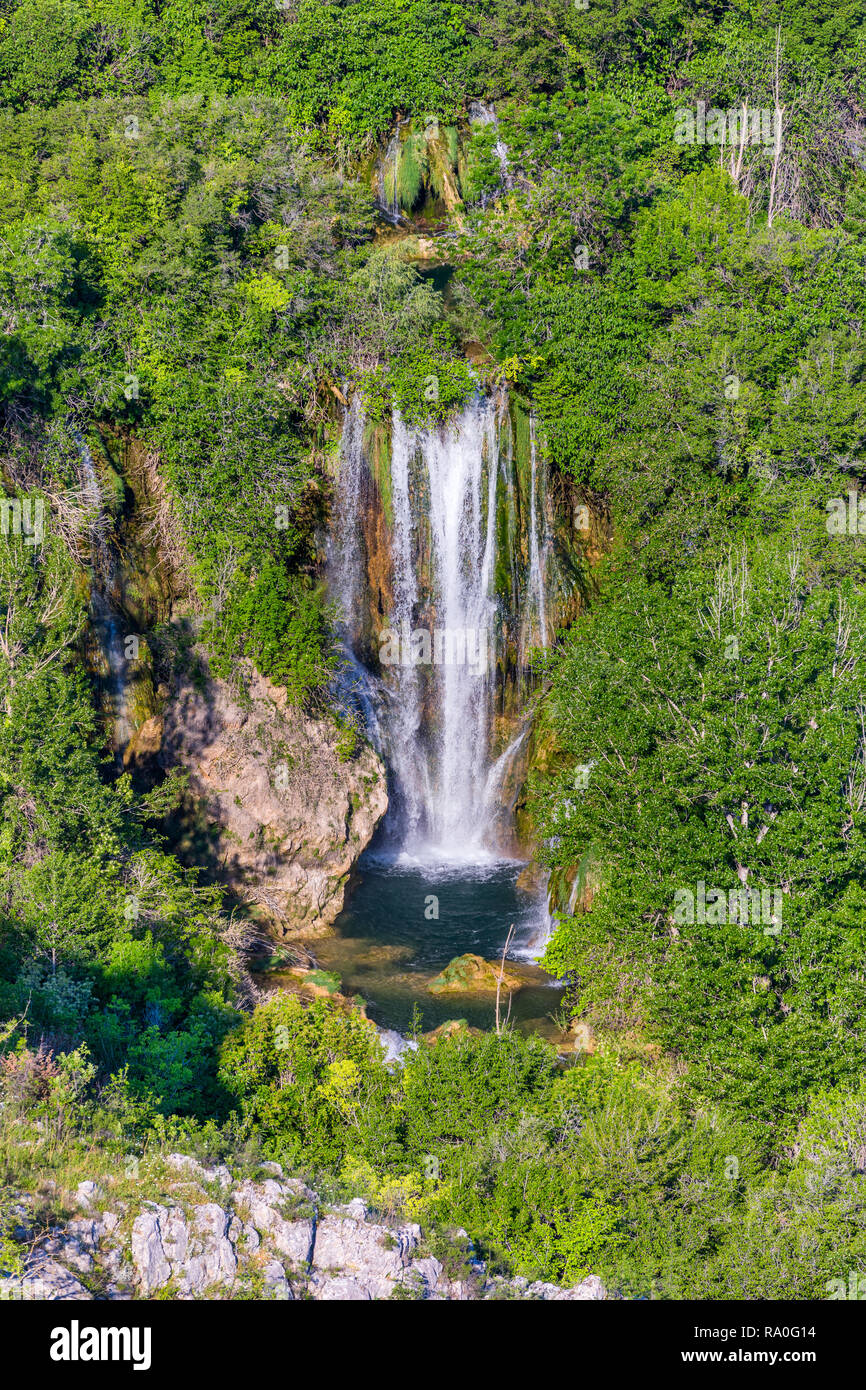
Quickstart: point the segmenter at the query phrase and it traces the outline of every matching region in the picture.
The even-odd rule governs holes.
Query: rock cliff
[[[363,744],[350,756],[340,756],[340,732],[332,720],[311,718],[287,705],[286,692],[249,668],[248,697],[234,694],[225,682],[209,676],[204,682],[183,676],[164,708],[159,762],[166,769],[179,765],[190,773],[189,787],[206,819],[212,865],[237,896],[253,905],[276,933],[313,936],[327,930],[342,907],[345,886],[353,864],[371,838],[388,805],[385,769],[372,748]]]

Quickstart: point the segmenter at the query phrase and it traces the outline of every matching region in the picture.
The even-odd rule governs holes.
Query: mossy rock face
[[[478,955],[467,953],[451,961],[440,974],[431,981],[427,987],[431,993],[495,991],[500,977],[500,964],[488,962]],[[522,980],[506,968],[501,971],[502,980],[501,987],[506,992],[518,990],[522,987]]]

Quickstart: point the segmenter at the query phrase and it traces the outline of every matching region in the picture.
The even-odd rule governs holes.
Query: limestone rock
[[[83,1284],[78,1280],[60,1263],[52,1259],[40,1258],[28,1268],[24,1279],[18,1282],[20,1293],[11,1293],[13,1297],[20,1297],[27,1300],[50,1301],[91,1301],[93,1296]]]
[[[93,1211],[48,1230],[26,1257],[23,1277],[0,1279],[0,1299],[90,1300],[93,1295],[78,1274],[108,1299],[152,1298],[164,1292],[179,1299],[249,1296],[272,1300],[365,1301],[389,1299],[397,1293],[432,1301],[515,1298],[531,1301],[577,1301],[606,1299],[606,1290],[596,1275],[569,1289],[519,1278],[488,1277],[465,1232],[456,1233],[464,1243],[469,1266],[464,1279],[449,1279],[438,1259],[422,1252],[422,1229],[414,1223],[393,1227],[370,1219],[366,1202],[358,1197],[316,1221],[318,1196],[300,1180],[283,1176],[280,1164],[261,1165],[279,1175],[234,1183],[227,1169],[209,1169],[184,1154],[171,1154],[166,1162],[180,1200],[147,1201],[134,1217],[130,1234],[122,1213]],[[205,1201],[201,1180],[213,1181],[227,1181],[226,1197]],[[94,1193],[83,1183],[85,1199]]]
[[[290,1301],[295,1298],[283,1268],[277,1261],[271,1261],[265,1267],[263,1273],[266,1295],[269,1299]]]
[[[176,1153],[172,1153],[165,1158],[166,1165],[175,1171],[189,1174],[192,1179],[200,1183],[217,1183],[224,1191],[231,1186],[232,1178],[229,1169],[224,1165],[218,1165],[209,1169],[191,1157]]]
[[[388,1298],[397,1284],[402,1282],[412,1254],[419,1242],[421,1233],[418,1225],[408,1225],[395,1230],[379,1225],[371,1225],[343,1216],[325,1216],[318,1225],[312,1259],[314,1269],[318,1272],[339,1271],[360,1283],[372,1298]]]
[[[539,1299],[547,1301],[576,1301],[603,1300],[607,1296],[600,1277],[590,1275],[578,1285],[565,1289],[549,1283],[535,1282],[528,1286],[526,1292],[528,1298]]]
[[[300,1197],[311,1201],[314,1195],[301,1184],[291,1186],[287,1183],[269,1179],[260,1184],[247,1181],[239,1185],[234,1197],[235,1207],[260,1235],[266,1237],[270,1245],[286,1257],[297,1267],[308,1265],[311,1257],[316,1228],[312,1217],[292,1218],[283,1214],[286,1202]]]
[[[226,683],[211,677],[202,688],[185,677],[164,708],[160,762],[165,769],[178,764],[190,770],[190,791],[203,800],[207,815],[219,832],[215,850],[225,879],[237,895],[256,906],[285,935],[314,935],[326,930],[341,910],[346,882],[355,860],[368,844],[387,807],[385,769],[376,754],[365,744],[349,761],[341,761],[337,752],[339,733],[330,721],[313,719],[288,706],[285,688],[276,687],[248,666],[250,702],[237,700]]]
[[[93,1181],[88,1180],[80,1183],[76,1190],[76,1199],[79,1206],[89,1207],[100,1198],[104,1195],[101,1188]]]
[[[142,1295],[146,1298],[167,1283],[171,1275],[171,1267],[165,1253],[162,1240],[161,1219],[167,1219],[168,1214],[165,1208],[143,1211],[133,1222],[131,1242],[132,1260]]]
[[[312,1284],[315,1299],[319,1301],[369,1301],[373,1298],[368,1283],[350,1276],[338,1276],[334,1278],[320,1278]]]

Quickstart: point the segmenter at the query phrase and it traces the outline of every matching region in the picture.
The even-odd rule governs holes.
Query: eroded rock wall
[[[314,936],[327,930],[341,909],[346,882],[355,860],[368,844],[388,805],[384,767],[373,750],[363,743],[350,755],[341,749],[341,732],[331,718],[314,719],[288,705],[285,690],[248,668],[248,696],[234,693],[222,679],[181,677],[163,709],[159,761],[164,769],[180,766],[189,772],[189,791],[198,802],[197,813],[207,821],[211,866],[238,897],[256,908],[277,934]]]

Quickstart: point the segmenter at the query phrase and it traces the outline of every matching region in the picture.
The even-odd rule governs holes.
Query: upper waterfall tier
[[[504,780],[525,739],[516,711],[527,685],[530,650],[551,643],[556,624],[569,615],[579,597],[579,561],[572,547],[572,518],[555,515],[546,458],[537,440],[535,422],[504,393],[476,398],[449,425],[413,430],[395,411],[388,430],[367,425],[357,393],[345,415],[329,545],[329,580],[341,616],[349,659],[345,678],[352,698],[389,769],[391,800],[387,829],[392,844],[410,854],[443,859],[473,859],[496,850],[501,840]]]

